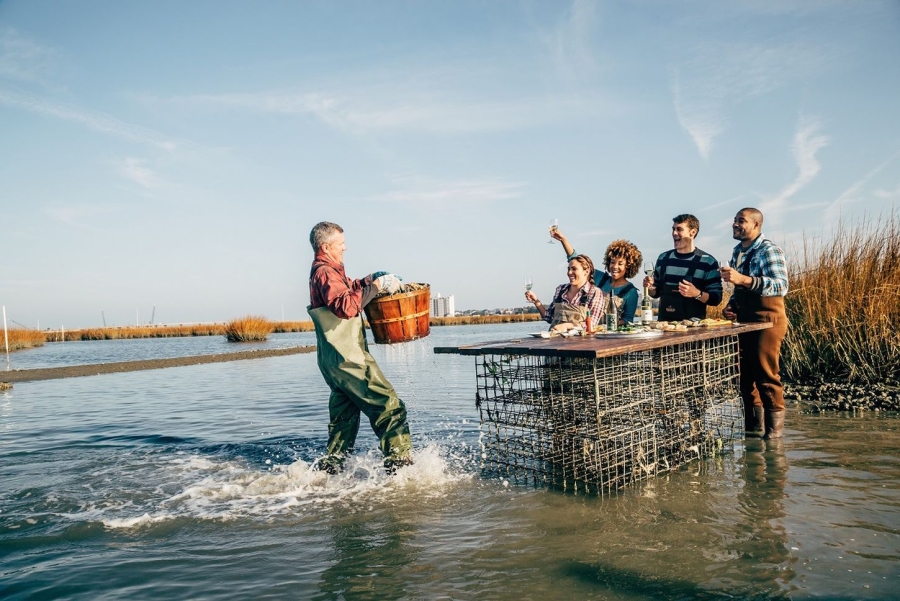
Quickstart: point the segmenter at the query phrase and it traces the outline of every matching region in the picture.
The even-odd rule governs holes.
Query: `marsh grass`
[[[236,319],[232,320],[225,324],[224,331],[226,339],[230,342],[239,342],[262,341],[266,340],[269,334],[273,332],[274,328],[274,324],[265,318],[260,316],[253,316],[249,315]]]
[[[534,321],[541,321],[539,313],[528,313],[520,314],[501,314],[479,315],[448,317],[430,317],[429,322],[431,326],[470,325],[492,324]]]
[[[795,381],[844,380],[848,382],[867,384],[885,380],[895,380],[900,372],[900,232],[900,213],[892,212],[890,217],[852,223],[840,222],[830,240],[803,239],[802,256],[796,261],[788,262],[790,290],[786,299],[786,310],[790,325],[783,347],[783,366],[785,377]]]
[[[65,331],[64,335],[66,341],[88,340],[113,340],[124,339],[159,338],[201,336],[224,335],[225,331],[225,324],[209,323],[211,324],[196,324],[172,326],[135,326],[95,328]],[[47,341],[60,341],[60,335],[59,331],[46,332]]]
[[[22,329],[9,329],[7,332],[7,337],[4,337],[2,331],[0,331],[0,351],[6,352],[6,339],[8,336],[9,347],[9,351],[12,351],[41,346],[45,343],[46,340],[43,332],[38,330]]]
[[[273,332],[278,333],[305,332],[310,332],[315,330],[312,321],[282,321],[280,322],[274,322],[274,328]]]

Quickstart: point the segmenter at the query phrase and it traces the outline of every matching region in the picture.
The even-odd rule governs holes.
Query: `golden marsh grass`
[[[230,321],[224,327],[225,337],[230,342],[239,342],[262,341],[266,340],[269,334],[273,332],[275,324],[263,317],[247,315]]]
[[[38,330],[20,329],[8,329],[6,338],[0,333],[0,349],[3,353],[7,351],[6,344],[6,339],[8,337],[9,347],[8,351],[12,351],[40,346],[42,346],[46,340],[44,333]]]
[[[900,232],[900,214],[893,211],[889,217],[851,223],[841,222],[829,240],[818,240],[804,237],[802,257],[788,263],[790,290],[786,299],[786,310],[790,325],[783,349],[785,375],[794,381],[839,379],[857,383],[872,383],[886,379],[894,380],[900,372]]]

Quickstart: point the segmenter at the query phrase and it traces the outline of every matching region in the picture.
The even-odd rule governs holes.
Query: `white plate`
[[[661,336],[664,332],[660,330],[646,330],[641,332],[600,332],[594,335],[598,338],[602,339],[607,338],[615,338],[619,339],[624,338],[634,339],[647,338],[651,338]]]
[[[536,338],[550,338],[551,336],[549,332],[547,331],[548,332],[544,332],[530,333],[529,335]]]

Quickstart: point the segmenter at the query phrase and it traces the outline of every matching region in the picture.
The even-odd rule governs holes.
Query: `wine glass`
[[[533,286],[533,282],[531,276],[525,276],[524,281],[524,286],[526,293],[531,290]],[[523,309],[522,316],[524,321],[527,308],[527,304]]]
[[[553,245],[556,241],[552,236],[552,235],[558,228],[558,219],[552,219],[548,227],[552,239],[547,242]]]

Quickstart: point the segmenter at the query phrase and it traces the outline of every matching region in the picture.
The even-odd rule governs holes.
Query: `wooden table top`
[[[532,355],[556,357],[574,357],[597,358],[606,357],[727,336],[732,336],[773,327],[771,323],[743,323],[723,326],[709,326],[691,327],[685,331],[663,331],[662,335],[651,338],[630,338],[626,336],[603,338],[592,336],[583,336],[569,337],[555,336],[551,338],[527,337],[498,341],[491,341],[452,347],[434,347],[434,353],[439,354],[480,355],[491,354],[522,355]]]

